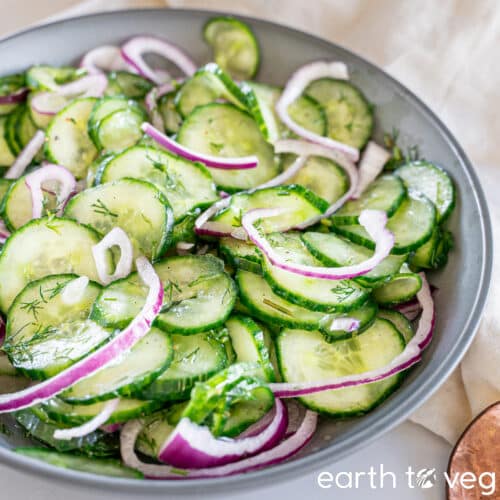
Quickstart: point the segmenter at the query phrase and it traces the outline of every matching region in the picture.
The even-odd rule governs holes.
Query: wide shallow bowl
[[[313,440],[301,453],[288,462],[251,473],[221,479],[174,481],[142,481],[111,478],[81,473],[54,467],[17,455],[8,449],[20,443],[11,437],[0,435],[0,461],[17,469],[55,479],[81,483],[87,486],[147,494],[163,494],[224,493],[281,481],[288,477],[296,477],[346,456],[367,444],[402,421],[434,392],[458,363],[475,334],[486,299],[492,264],[492,242],[490,221],[483,192],[472,166],[462,150],[445,126],[417,97],[381,70],[341,47],[307,34],[271,23],[248,18],[248,22],[255,31],[262,48],[262,62],[258,78],[263,81],[283,85],[294,69],[305,62],[318,59],[341,60],[348,64],[353,80],[376,106],[377,136],[380,140],[383,132],[398,129],[404,147],[417,145],[422,155],[446,168],[455,181],[458,193],[456,208],[449,224],[457,241],[445,271],[431,276],[431,281],[440,288],[436,298],[437,318],[435,338],[425,353],[422,362],[412,370],[401,388],[378,408],[365,417],[339,422],[323,419]],[[139,10],[100,14],[62,21],[23,32],[0,42],[0,75],[14,73],[38,62],[57,65],[76,62],[85,51],[103,43],[119,43],[134,34],[146,33],[164,36],[183,47],[201,64],[209,60],[210,52],[202,38],[202,25],[214,13],[185,10]]]

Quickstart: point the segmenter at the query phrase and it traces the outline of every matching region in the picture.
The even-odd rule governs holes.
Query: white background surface
[[[426,430],[414,424],[406,422],[366,448],[339,462],[335,463],[332,456],[332,464],[322,469],[333,474],[341,472],[368,472],[372,466],[378,472],[382,463],[385,471],[394,472],[398,486],[393,490],[390,478],[381,490],[376,478],[376,489],[371,488],[367,478],[361,478],[359,488],[341,489],[333,486],[329,489],[321,489],[317,482],[317,473],[307,475],[292,481],[263,489],[257,492],[228,492],[227,498],[239,500],[250,500],[258,496],[262,500],[283,498],[289,500],[301,499],[372,500],[442,500],[445,496],[443,473],[446,469],[448,458],[451,448],[445,441]],[[139,500],[139,496],[89,491],[76,486],[70,486],[34,477],[0,465],[0,499],[14,498],[24,500],[88,500],[90,492],[92,500],[115,500],[127,498]],[[15,29],[19,29],[61,9],[76,4],[78,0],[0,0],[3,11],[10,13],[0,17],[0,36]],[[438,481],[434,488],[425,490],[408,488],[405,473],[409,465],[416,471],[422,468],[436,468]],[[342,485],[346,479],[343,475],[341,479]]]

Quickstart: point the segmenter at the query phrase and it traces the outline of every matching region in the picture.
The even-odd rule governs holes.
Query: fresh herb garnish
[[[95,213],[108,216],[117,218],[118,214],[114,212],[113,212],[103,203],[101,199],[97,199],[97,201],[90,206],[93,208]]]

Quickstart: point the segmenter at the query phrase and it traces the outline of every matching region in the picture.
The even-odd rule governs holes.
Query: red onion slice
[[[258,186],[255,190],[267,188],[274,187],[284,184],[294,177],[303,167],[307,161],[308,158],[304,156],[299,156],[290,167],[277,176],[270,180]]]
[[[346,172],[349,178],[350,185],[348,191],[328,208],[324,213],[307,220],[297,226],[298,229],[303,229],[315,224],[324,218],[328,218],[334,213],[349,199],[350,199],[357,188],[358,180],[358,170],[354,163],[342,154],[322,145],[310,143],[306,141],[288,139],[275,142],[275,152],[280,153],[291,153],[300,156],[319,156],[324,157],[333,161],[340,165]]]
[[[346,317],[344,318],[338,318],[334,319],[329,327],[330,331],[334,331],[339,330],[348,332],[352,332],[358,330],[360,326],[360,321],[354,318]]]
[[[14,104],[19,103],[24,101],[29,92],[29,90],[26,86],[17,90],[11,94],[0,96],[0,105],[10,104]]]
[[[38,129],[32,138],[18,156],[15,161],[3,177],[9,179],[16,179],[22,176],[27,167],[38,153],[44,144],[45,138],[45,133]]]
[[[68,440],[85,436],[93,432],[106,423],[116,409],[121,399],[117,398],[112,400],[107,401],[100,412],[90,420],[79,426],[66,429],[57,429],[54,433],[53,437],[58,440]]]
[[[61,293],[61,301],[65,304],[70,305],[75,304],[81,301],[88,285],[90,280],[87,276],[82,276],[73,280],[72,280],[66,285]]]
[[[275,447],[251,457],[232,463],[221,466],[199,469],[176,469],[170,466],[150,464],[140,461],[134,450],[136,440],[143,427],[139,420],[128,421],[122,429],[120,438],[121,444],[121,456],[126,465],[140,471],[148,478],[165,479],[190,479],[223,477],[238,473],[246,472],[282,462],[298,452],[308,443],[314,434],[317,424],[317,413],[308,410],[296,432]]]
[[[72,82],[60,86],[54,91],[41,92],[35,95],[31,101],[31,105],[36,112],[42,114],[51,116],[54,115],[66,105],[66,99],[61,98],[102,97],[107,87],[108,83],[106,75],[99,73],[86,76]]]
[[[44,205],[43,191],[42,184],[53,180],[59,184],[58,203],[59,207],[63,206],[66,200],[71,196],[75,189],[76,185],[76,181],[73,175],[69,170],[62,166],[53,164],[47,164],[42,167],[29,174],[25,178],[25,183],[31,193],[32,205],[32,218],[35,219],[42,216]]]
[[[150,262],[145,257],[139,257],[136,261],[136,268],[142,280],[149,288],[148,294],[144,305],[140,312],[126,328],[112,338],[109,342],[86,357],[53,377],[38,384],[17,392],[0,395],[0,413],[10,412],[29,407],[55,396],[77,382],[91,375],[117,358],[133,346],[149,332],[152,323],[159,313],[162,306],[164,293],[161,281]]]
[[[178,143],[158,130],[149,123],[143,123],[141,127],[143,131],[161,146],[173,153],[183,157],[191,161],[204,163],[207,167],[231,170],[249,169],[258,167],[258,158],[254,156],[231,158],[217,157],[197,152]]]
[[[148,53],[152,53],[160,56],[174,63],[187,76],[192,76],[195,72],[197,68],[195,63],[177,46],[161,38],[152,36],[137,36],[132,38],[123,45],[121,49],[122,56],[128,64],[132,66],[143,76],[158,84],[165,83],[155,70],[150,67],[144,60],[144,55]]]
[[[327,137],[321,136],[304,128],[294,121],[288,113],[288,108],[304,91],[310,83],[318,79],[327,77],[339,79],[349,79],[347,67],[343,62],[334,62],[316,61],[318,62],[309,63],[296,70],[288,81],[275,107],[277,113],[282,122],[291,130],[301,137],[316,144],[320,144],[331,149],[336,150],[344,154],[354,161],[357,161],[359,157],[359,151],[355,148]]]
[[[133,246],[126,232],[119,227],[115,227],[97,244],[92,247],[92,251],[98,275],[102,283],[106,285],[118,279],[123,278],[129,275],[132,269],[133,257]],[[120,249],[120,258],[113,273],[108,273],[107,258],[107,253],[109,249],[116,246]]]
[[[422,287],[417,294],[417,298],[422,308],[422,313],[415,336],[410,341],[402,352],[387,365],[381,368],[358,374],[344,376],[328,380],[293,383],[273,383],[269,385],[277,397],[298,397],[324,391],[356,386],[380,381],[403,371],[420,361],[422,352],[431,340],[435,321],[435,315],[434,304],[430,288],[424,273],[420,273],[422,280]]]
[[[174,90],[172,83],[167,83],[163,85],[158,87],[154,87],[145,97],[145,106],[148,111],[151,118],[152,125],[157,129],[162,131],[165,130],[165,126],[163,118],[160,112],[158,111],[157,100],[165,94]]]
[[[359,179],[356,190],[353,194],[352,198],[359,198],[364,191],[378,176],[382,171],[386,163],[389,159],[391,155],[388,151],[372,141],[369,141],[363,153],[358,167]]]
[[[0,219],[0,244],[4,244],[10,235],[10,233],[7,228],[3,219]]]
[[[193,423],[187,418],[181,419],[175,429],[162,446],[158,456],[159,461],[180,468],[191,468],[198,469],[219,466],[239,460],[246,456],[255,454],[275,446],[284,436],[287,426],[287,413],[284,405],[278,398],[275,405],[274,417],[268,426],[260,433],[254,436],[236,439],[218,438],[214,437],[208,428]]]
[[[339,267],[318,267],[287,262],[279,255],[255,226],[255,222],[260,219],[282,215],[288,210],[277,208],[273,209],[255,209],[244,214],[242,218],[242,225],[251,240],[266,256],[273,265],[283,270],[303,276],[328,280],[350,279],[367,273],[389,255],[394,243],[394,235],[386,229],[387,216],[385,212],[377,210],[363,210],[359,217],[359,224],[363,226],[374,241],[376,246],[373,255],[367,260],[355,265]]]
[[[88,74],[99,74],[103,72],[120,71],[131,71],[131,66],[122,58],[120,47],[109,45],[104,45],[95,48],[86,53],[80,62],[79,66],[87,70]]]

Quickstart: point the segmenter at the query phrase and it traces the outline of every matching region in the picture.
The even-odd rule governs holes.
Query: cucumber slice
[[[300,328],[308,330],[317,330],[321,324],[328,321],[330,315],[310,310],[292,303],[275,294],[267,282],[259,275],[243,270],[239,270],[236,274],[236,279],[239,289],[241,303],[246,307],[248,313],[272,326],[294,328]]]
[[[389,306],[406,302],[415,296],[422,286],[422,278],[417,274],[400,273],[393,276],[390,281],[385,283],[373,291],[373,297],[380,305]]]
[[[207,332],[193,335],[172,335],[174,353],[172,362],[168,369],[150,385],[141,390],[137,397],[162,401],[171,401],[189,399],[190,392],[196,382],[206,380],[216,373],[228,366],[228,360],[224,346],[213,336]]]
[[[305,93],[313,98],[324,107],[328,122],[328,134],[331,138],[359,149],[362,149],[372,135],[374,122],[372,107],[360,90],[352,84],[344,80],[339,80],[328,78],[323,78],[313,82],[306,88]]]
[[[57,164],[63,165],[71,171],[77,179],[81,179],[85,177],[88,168],[97,155],[97,150],[89,137],[87,127],[88,121],[94,105],[98,99],[92,98],[81,98],[72,101],[55,116],[47,129],[46,135],[45,154],[50,161]]]
[[[12,154],[16,156],[20,153],[22,149],[22,145],[18,140],[16,136],[16,132],[17,124],[22,115],[24,111],[24,105],[18,105],[11,114],[8,115],[5,123],[4,136],[6,142]]]
[[[397,169],[394,173],[401,178],[407,187],[421,193],[431,200],[435,204],[437,211],[437,222],[443,222],[449,216],[455,205],[455,188],[451,179],[447,173],[441,168],[429,162],[420,161],[407,164]]]
[[[16,142],[20,145],[22,149],[27,145],[37,131],[37,128],[31,119],[31,115],[29,109],[24,105],[20,108],[21,110],[18,119],[15,125],[15,134]]]
[[[32,90],[47,90],[54,91],[58,90],[59,86],[74,80],[82,76],[86,73],[86,70],[67,66],[65,67],[57,67],[45,65],[36,65],[38,66],[33,66],[26,72],[26,82],[31,89]]]
[[[261,367],[263,379],[273,383],[276,379],[273,366],[270,360],[270,353],[268,347],[271,341],[269,337],[269,333],[264,331],[255,321],[248,317],[237,315],[230,318],[226,323],[232,346],[236,354],[236,362],[243,362],[258,363]]]
[[[155,322],[158,327],[172,333],[191,334],[202,332],[222,326],[232,310],[237,293],[236,286],[228,274],[224,272],[222,261],[210,255],[199,256],[188,255],[167,258],[154,265],[156,271],[162,280],[165,291],[163,308]],[[103,325],[122,329],[139,313],[147,294],[147,289],[137,275],[133,273],[129,277],[116,281],[103,290],[94,305],[91,317]]]
[[[229,237],[224,237],[219,240],[219,248],[220,252],[231,265],[235,268],[239,268],[257,273],[261,273],[261,255],[256,246],[245,241]]]
[[[392,254],[403,255],[415,250],[427,242],[432,236],[435,226],[436,210],[433,203],[425,197],[414,192],[408,192],[409,196],[405,199],[397,211],[389,220],[386,227],[394,234],[395,240],[395,244],[391,252]],[[336,233],[345,237],[351,241],[374,251],[375,246],[373,241],[362,226],[358,225],[333,225],[332,230]]]
[[[221,189],[232,192],[257,186],[278,175],[279,167],[274,157],[272,146],[267,143],[254,119],[244,111],[230,104],[214,103],[198,107],[184,121],[179,131],[177,139],[179,143],[200,152],[225,157],[239,157],[255,154],[260,162],[256,168],[232,171],[216,169],[211,169],[212,176]]]
[[[7,131],[6,127],[8,119],[8,116],[0,116],[0,166],[4,167],[8,167],[12,165],[16,158],[16,154],[12,152],[11,148],[10,148],[6,138],[7,136]]]
[[[403,351],[405,344],[401,335],[389,321],[377,319],[371,327],[351,339],[328,343],[319,332],[313,332],[298,330],[283,330],[277,338],[278,358],[282,377],[286,382],[295,383],[332,379],[336,377],[360,373],[385,366]],[[299,398],[306,407],[332,417],[345,417],[364,414],[378,405],[396,389],[402,378],[401,373],[378,382],[342,389],[326,391]]]
[[[0,178],[0,207],[1,205],[7,193],[14,181],[10,179]],[[1,208],[0,208],[0,212],[1,212]]]
[[[201,211],[200,209],[196,209],[192,212],[189,212],[178,222],[174,225],[172,236],[172,247],[177,245],[177,243],[182,242],[196,243],[196,236],[194,228],[196,219],[197,219]]]
[[[0,77],[0,96],[6,96],[14,93],[24,87],[26,83],[24,74],[13,74]],[[12,112],[18,105],[17,103],[12,103],[10,104],[0,104],[0,115],[6,115]]]
[[[249,192],[238,193],[232,196],[230,205],[215,216],[213,220],[235,227],[241,226],[241,218],[243,214],[250,210],[258,208],[280,208],[289,209],[289,212],[283,214],[279,217],[269,218],[263,221],[260,226],[266,233],[277,232],[293,227],[306,220],[324,212],[328,207],[328,203],[300,185],[287,185],[262,189]]]
[[[165,371],[171,363],[173,355],[172,341],[170,336],[157,328],[153,328],[125,354],[98,371],[67,389],[60,394],[61,399],[72,404],[90,404],[111,399],[120,396],[129,397],[151,383]]]
[[[60,424],[44,422],[28,409],[19,411],[15,413],[15,419],[26,431],[28,435],[60,452],[75,451],[79,453],[95,457],[111,456],[116,454],[119,450],[119,440],[117,434],[109,434],[99,430],[90,433],[82,437],[65,440],[59,440],[54,438],[54,432],[59,429],[65,427]]]
[[[203,165],[189,161],[161,150],[140,146],[129,149],[109,160],[100,171],[97,183],[107,183],[125,177],[137,178],[151,182],[166,196],[172,208],[175,220],[179,221],[185,214],[195,208],[203,208],[215,202],[218,198],[216,190],[211,175]]]
[[[347,201],[331,218],[332,222],[339,225],[358,224],[358,218],[361,212],[366,209],[372,209],[385,211],[388,217],[394,215],[405,199],[406,195],[406,190],[403,184],[399,178],[391,175],[383,175],[371,184],[364,192],[359,199]]]
[[[408,343],[414,335],[415,333],[411,324],[405,316],[399,312],[394,310],[384,309],[379,309],[378,315],[380,318],[385,319],[391,322],[402,335],[406,343]]]
[[[98,415],[103,409],[105,402],[101,402],[88,405],[74,405],[67,403],[57,397],[49,400],[42,404],[41,408],[52,421],[66,425],[70,425],[77,426],[83,424]],[[132,419],[142,417],[150,414],[159,408],[159,403],[154,401],[121,398],[116,409],[106,422],[108,424],[125,422]]]
[[[203,33],[205,40],[213,49],[215,62],[224,70],[231,74],[232,77],[240,80],[253,78],[257,72],[260,60],[260,52],[258,42],[251,28],[246,24],[232,17],[225,16],[221,16],[210,19],[205,25],[203,29]]]
[[[17,296],[8,312],[5,343],[3,347],[14,367],[34,379],[42,380],[55,375],[84,357],[108,339],[112,331],[104,328],[93,321],[87,319],[91,308],[101,288],[98,284],[90,282],[79,301],[73,304],[67,304],[62,300],[61,293],[67,285],[79,276],[65,274],[45,277],[29,283]]]
[[[333,314],[331,317],[332,321],[341,318],[353,318],[359,320],[360,322],[359,328],[353,332],[349,332],[342,330],[332,330],[328,327],[328,323],[324,323],[321,331],[328,342],[347,339],[359,334],[371,326],[377,317],[378,307],[374,300],[368,299],[361,307],[344,313]]]
[[[53,117],[53,115],[40,113],[32,106],[32,100],[41,92],[33,91],[28,94],[27,100],[27,104],[30,115],[33,122],[36,127],[40,129],[46,129]],[[60,102],[60,109],[65,106],[66,106],[68,102],[68,98],[59,95],[55,93],[51,98]]]
[[[333,267],[354,265],[364,261],[370,258],[373,252],[333,233],[306,232],[301,235],[301,238],[309,252],[324,265]],[[406,259],[406,255],[390,255],[368,273],[354,279],[354,281],[366,286],[371,286],[377,282],[384,281],[391,277],[393,274],[397,273]]]
[[[70,273],[86,276],[93,281],[99,281],[91,248],[100,241],[99,235],[95,231],[72,220],[61,218],[48,217],[40,219],[33,220],[11,235],[0,254],[0,308],[5,314],[18,293],[29,283],[42,277],[55,274]],[[111,253],[109,253],[109,265],[112,266]]]
[[[349,182],[345,170],[331,160],[321,157],[313,156],[308,158],[305,164],[293,178],[288,181],[291,184],[298,184],[308,189],[321,198],[332,204],[336,201],[348,190]],[[295,159],[292,155],[285,155],[283,165],[285,171],[290,166]]]
[[[129,98],[140,99],[144,98],[148,92],[152,89],[153,85],[151,82],[139,75],[125,71],[117,71],[115,72],[111,72],[108,76],[109,85],[106,91],[106,95],[111,96],[121,95]]]
[[[89,458],[73,455],[68,453],[66,454],[48,450],[44,448],[15,448],[15,452],[24,456],[45,462],[58,467],[75,470],[80,472],[121,478],[142,479],[144,475],[136,470],[123,465],[121,461],[115,459]]]
[[[6,225],[10,231],[16,230],[28,222],[32,220],[32,200],[31,193],[25,182],[26,178],[23,176],[12,183],[2,202],[1,211]],[[43,191],[43,206],[42,215],[49,215],[55,213],[57,206],[57,199],[55,195],[50,192]]]
[[[161,193],[150,183],[135,179],[125,178],[87,189],[74,196],[68,203],[65,209],[65,215],[83,224],[90,225],[102,234],[107,234],[113,227],[120,227],[125,229],[132,243],[134,250],[134,256],[144,255],[149,259],[158,259],[169,246],[173,222],[172,212],[167,201]]]
[[[311,310],[329,312],[337,312],[350,310],[358,307],[366,301],[369,292],[351,280],[339,280],[335,281],[306,277],[284,270],[271,264],[269,260],[263,257],[263,269],[264,277],[274,292],[286,300]],[[299,233],[272,233],[267,238],[270,244],[283,260],[291,263],[318,266],[322,265],[308,251],[302,241]]]
[[[175,97],[178,91],[174,91],[169,93],[162,96],[158,101],[158,110],[161,115],[162,116],[166,132],[170,134],[176,134],[179,130],[182,124],[183,118],[177,110],[175,103]]]

